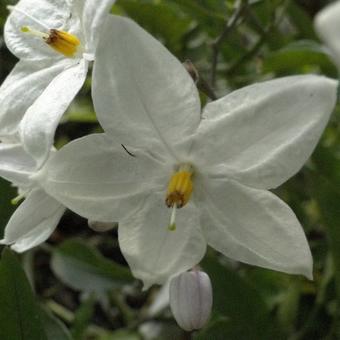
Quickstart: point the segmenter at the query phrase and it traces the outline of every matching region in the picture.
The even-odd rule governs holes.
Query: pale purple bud
[[[180,327],[185,330],[188,331],[196,330],[202,328],[208,320],[210,316],[212,305],[212,288],[210,278],[205,272],[197,271],[191,271],[189,272],[185,272],[173,278],[170,283],[170,306],[175,319]]]
[[[88,220],[88,226],[93,230],[97,232],[105,232],[110,230],[117,226],[117,223],[115,222],[104,222],[98,221]]]

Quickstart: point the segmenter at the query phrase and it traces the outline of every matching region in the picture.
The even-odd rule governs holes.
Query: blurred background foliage
[[[118,246],[116,229],[102,234],[96,233],[87,227],[87,221],[70,212],[66,213],[55,232],[47,243],[20,256],[4,249],[0,266],[0,339],[45,339],[52,340],[75,339],[126,340],[151,339],[213,339],[287,339],[291,340],[314,339],[340,339],[340,136],[340,111],[337,107],[321,140],[311,159],[299,173],[275,192],[292,207],[305,229],[314,258],[314,281],[233,262],[210,249],[201,265],[212,279],[214,294],[213,316],[203,331],[189,334],[179,329],[169,311],[163,291],[158,286],[142,293],[140,283],[132,277]],[[254,82],[292,74],[317,73],[338,78],[337,70],[313,31],[312,19],[316,12],[331,1],[307,0],[117,0],[112,13],[131,17],[158,39],[183,62],[190,59],[199,75],[198,85],[204,102],[215,96],[220,97],[235,89]],[[100,131],[91,102],[90,78],[67,112],[56,136],[57,147],[83,135]],[[0,180],[0,235],[15,207],[10,204],[10,199],[15,196],[15,191],[6,181]],[[2,33],[0,39],[0,81],[2,82],[17,61],[6,48]],[[8,12],[5,6],[16,1],[0,0],[0,26],[2,30]]]

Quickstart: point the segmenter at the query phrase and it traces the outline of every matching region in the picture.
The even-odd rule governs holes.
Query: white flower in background
[[[201,114],[199,94],[191,78],[177,59],[170,54],[162,45],[133,22],[123,18],[110,19],[111,28],[98,45],[98,61],[95,65],[93,95],[97,116],[106,133],[90,135],[70,143],[55,154],[36,177],[47,192],[76,212],[90,219],[119,222],[118,230],[120,247],[135,276],[143,280],[146,286],[155,283],[163,283],[170,277],[193,267],[204,257],[207,244],[229,257],[243,262],[289,273],[302,274],[312,278],[312,258],[302,227],[292,211],[283,201],[267,190],[279,186],[298,171],[311,154],[327,122],[335,104],[337,82],[320,76],[311,75],[287,77],[245,87],[207,105]],[[113,49],[106,48],[111,41],[115,41]],[[119,143],[124,144],[128,154]]]
[[[209,276],[205,272],[193,270],[193,271],[183,273],[171,279],[169,290],[170,298],[170,304],[171,310],[179,326],[186,331],[191,331],[200,329],[205,325],[209,318],[211,313],[213,299],[212,286]]]
[[[314,22],[314,26],[316,31],[320,38],[330,50],[331,54],[336,65],[340,68],[340,0],[330,4],[320,11],[316,16]]]
[[[0,136],[8,136],[17,134],[19,122],[23,119],[20,128],[20,136],[26,150],[36,158],[39,164],[43,163],[47,156],[53,142],[54,131],[61,117],[85,81],[90,61],[94,60],[97,45],[103,25],[114,0],[20,0],[16,6],[9,6],[11,12],[5,25],[4,35],[7,46],[20,60],[0,88]]]
[[[12,245],[11,248],[18,252],[22,252],[35,246],[43,242],[52,234],[65,210],[64,206],[48,195],[34,182],[30,180],[30,176],[36,172],[36,167],[34,159],[25,152],[20,144],[12,144],[0,143],[0,176],[11,182],[19,188],[20,196],[13,201],[18,201],[22,198],[26,199],[16,210],[10,219],[5,229],[4,238],[0,242],[2,244]]]

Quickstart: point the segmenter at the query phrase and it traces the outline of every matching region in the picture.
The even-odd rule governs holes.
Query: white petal
[[[97,0],[76,0],[73,5],[74,5],[76,11],[81,19],[83,27],[87,45],[87,53],[95,53],[96,48],[99,40],[100,34],[106,18],[109,14],[115,0],[102,0],[98,2]]]
[[[169,53],[167,49],[135,23],[128,19],[121,17],[112,16],[107,21],[98,48],[94,67],[93,94],[94,103],[98,118],[105,131],[111,134],[113,138],[127,146],[142,148],[150,148],[150,145],[160,145],[174,156],[173,145],[184,137],[190,134],[197,128],[200,118],[200,102],[196,87],[188,73],[177,59]]]
[[[200,262],[205,253],[206,248],[206,244],[200,228],[199,213],[198,209],[190,203],[177,212],[177,216],[176,223],[177,227],[175,231],[170,231],[168,227],[170,219],[171,209],[167,208],[164,201],[164,192],[159,193],[153,192],[142,202],[140,202],[139,210],[130,217],[120,221],[118,231],[120,247],[135,277],[143,280],[146,289],[153,284],[162,284],[166,282],[168,278],[176,274],[191,268]]]
[[[79,91],[85,81],[88,69],[88,62],[81,60],[80,62],[66,69],[55,78],[50,83],[44,91],[34,103],[27,111],[20,125],[20,138],[25,148],[37,161],[40,166],[47,158],[53,144],[55,131],[62,116],[65,112],[71,102]]]
[[[28,196],[22,204],[18,208],[12,216],[5,229],[4,239],[0,243],[7,244],[13,244],[12,247],[15,251],[21,252],[33,247],[45,241],[55,229],[65,209],[60,203],[56,201],[41,190],[35,190],[28,195]]]
[[[330,4],[323,9],[316,15],[314,23],[315,29],[321,39],[330,49],[333,53],[334,61],[340,68],[340,0]]]
[[[59,29],[65,26],[71,15],[69,1],[61,0],[35,0],[32,4],[32,0],[20,0],[15,8],[20,10],[12,10],[6,22],[4,31],[5,39],[7,46],[11,51],[15,55],[19,58],[32,60],[53,59],[57,60],[63,58],[63,57],[54,51],[40,38],[35,37],[22,32],[21,29],[22,26],[30,26],[35,29],[47,33],[49,29]],[[23,14],[21,11],[25,12],[30,16],[37,20],[36,21]]]
[[[219,100],[207,105],[201,125],[195,137],[193,152],[198,168],[204,168],[205,172],[218,177],[230,177],[248,185],[259,188],[271,188],[279,186],[298,171],[310,156],[324,128],[335,105],[337,82],[320,76],[308,75],[288,77],[269,81],[249,86],[234,92]]]
[[[0,134],[3,135],[15,134],[17,131],[19,123],[28,107],[33,103],[51,81],[55,77],[68,65],[69,61],[66,60],[52,65],[50,61],[44,62],[37,62],[21,61],[17,64],[1,86],[0,91]]]
[[[35,169],[36,165],[34,161],[24,150],[20,144],[8,144],[0,143],[0,176],[20,186],[26,186],[30,183],[29,177]]]
[[[297,274],[302,274],[309,278],[312,278],[312,259],[309,247],[303,230],[292,210],[282,201],[269,191],[253,189],[232,181],[210,180],[204,182],[200,189],[201,203],[203,207],[202,217],[202,224],[208,243],[223,254],[238,261],[288,273]]]
[[[55,154],[51,158],[36,178],[47,192],[77,213],[89,219],[100,221],[117,221],[133,212],[136,208],[137,203],[145,197],[148,193],[161,184],[166,185],[171,173],[171,167],[162,164],[146,154],[138,153],[133,157],[127,154],[120,145],[114,146],[104,134],[95,134],[76,140],[68,144]]]

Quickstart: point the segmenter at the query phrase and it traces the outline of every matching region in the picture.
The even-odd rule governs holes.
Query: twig
[[[239,0],[236,9],[231,17],[227,21],[223,30],[221,33],[213,43],[212,46],[213,53],[212,57],[211,76],[211,80],[210,82],[212,87],[214,87],[216,80],[216,75],[218,59],[220,51],[221,46],[224,40],[228,35],[229,33],[233,31],[242,15],[245,9],[248,5],[248,0]]]
[[[273,28],[279,24],[283,18],[286,8],[290,0],[283,0],[282,5],[283,9],[280,15],[276,15],[276,12],[274,12],[272,20],[265,29],[262,29],[258,22],[257,27],[259,31],[260,37],[253,47],[236,61],[226,72],[227,75],[231,75],[235,73],[243,63],[250,59],[257,54],[260,49],[267,38],[268,34],[270,34]],[[254,24],[256,21],[256,17],[252,15],[252,20]],[[250,12],[248,10],[248,15]]]

